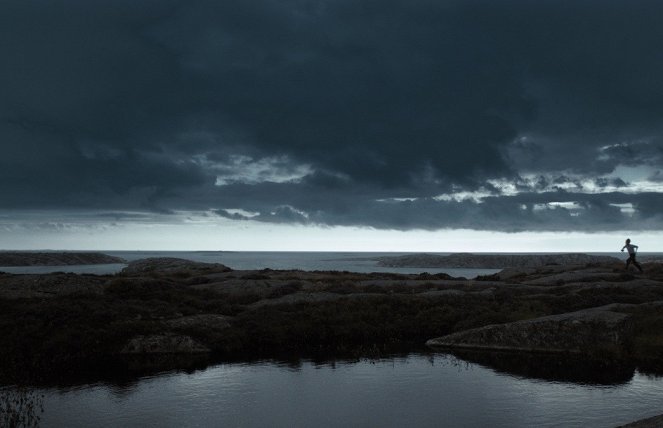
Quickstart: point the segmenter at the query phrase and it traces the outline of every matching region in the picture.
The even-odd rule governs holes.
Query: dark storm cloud
[[[659,168],[663,155],[663,59],[656,41],[663,40],[663,3],[651,1],[445,1],[345,0],[311,1],[105,1],[3,2],[0,6],[0,142],[0,187],[4,208],[58,209],[141,210],[166,213],[181,210],[215,210],[226,217],[241,219],[243,215],[223,209],[240,209],[255,213],[254,221],[347,224],[399,229],[453,227],[505,230],[589,230],[626,227],[635,221],[659,229],[659,193],[585,194],[581,190],[588,179],[601,189],[629,187],[630,178],[614,176],[617,166]],[[483,203],[460,198],[439,201],[432,197],[465,192],[485,191]],[[579,192],[566,200],[557,200],[566,185],[576,182]],[[513,183],[518,195],[506,194],[496,181]],[[576,201],[582,208],[547,203]],[[660,181],[660,172],[650,171],[650,181]],[[632,204],[634,213],[612,204]],[[538,176],[537,180],[522,181],[526,174]]]

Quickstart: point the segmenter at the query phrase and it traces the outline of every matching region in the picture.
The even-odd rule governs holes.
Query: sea
[[[446,273],[454,277],[474,278],[479,275],[489,275],[497,272],[501,269],[449,268],[387,267],[378,265],[378,258],[407,255],[415,253],[379,252],[291,252],[257,251],[113,251],[95,250],[98,252],[122,258],[128,262],[151,257],[173,257],[208,263],[221,263],[235,270],[258,270],[262,269],[320,271],[345,271],[363,273],[384,272],[410,274],[429,273]],[[0,267],[0,272],[20,274],[36,274],[56,272],[65,272],[102,275],[119,273],[127,264],[49,266],[24,266]],[[640,262],[650,259],[663,259],[663,253],[643,253],[639,257]],[[602,255],[625,259],[624,254],[619,252],[587,253],[593,255]],[[509,254],[544,254],[542,253],[505,253]],[[452,253],[429,253],[444,256]],[[479,254],[506,254],[504,253],[475,253]]]
[[[479,275],[488,275],[499,271],[499,269],[424,268],[383,267],[378,265],[378,257],[407,255],[412,253],[374,252],[276,252],[244,251],[240,252],[226,251],[107,251],[99,250],[98,252],[122,258],[128,262],[151,257],[173,257],[208,263],[221,263],[235,270],[258,270],[262,269],[320,271],[344,271],[364,273],[385,272],[409,274],[430,273],[446,273],[452,276],[471,279]],[[127,264],[103,264],[101,265],[39,266],[26,266],[0,267],[0,271],[18,274],[38,274],[54,272],[66,272],[102,275],[119,273]],[[450,253],[433,253],[447,256]]]

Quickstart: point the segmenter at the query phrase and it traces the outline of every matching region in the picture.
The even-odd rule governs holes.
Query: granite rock
[[[612,263],[620,261],[614,257],[604,256],[596,256],[579,253],[559,254],[482,254],[460,253],[444,256],[424,253],[401,256],[379,258],[379,266],[400,267],[445,268],[474,268],[501,269],[509,267],[526,268],[560,265],[585,265],[591,263]]]
[[[59,266],[82,265],[107,264],[122,264],[127,262],[124,259],[100,253],[78,252],[0,252],[0,266],[10,267],[15,266]]]
[[[205,273],[218,272],[228,272],[232,270],[228,267],[219,263],[204,263],[178,258],[163,257],[161,258],[149,258],[137,260],[132,262],[120,272],[124,275],[137,275],[154,273],[159,274],[171,274],[175,272]]]
[[[537,352],[552,352],[593,354],[602,353],[618,354],[622,353],[631,333],[632,325],[629,314],[617,312],[620,307],[613,305],[601,307],[502,324],[494,324],[474,329],[459,332],[427,341],[427,345],[433,347],[524,351]]]

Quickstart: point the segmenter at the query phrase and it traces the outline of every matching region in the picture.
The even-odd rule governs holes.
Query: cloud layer
[[[0,50],[5,66],[0,69],[0,186],[4,209],[153,213],[202,211],[237,220],[408,229],[464,228],[505,231],[661,229],[663,206],[663,61],[657,41],[663,40],[663,3],[652,1],[503,1],[285,0],[57,2],[9,1],[0,4]]]

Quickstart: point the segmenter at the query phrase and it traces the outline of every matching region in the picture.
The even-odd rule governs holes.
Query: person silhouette
[[[621,248],[622,253],[626,247],[630,257],[626,261],[626,269],[628,270],[630,264],[633,263],[638,269],[642,273],[643,271],[640,264],[636,260],[636,254],[639,247],[635,244],[631,244],[631,240],[626,238],[625,245]]]

